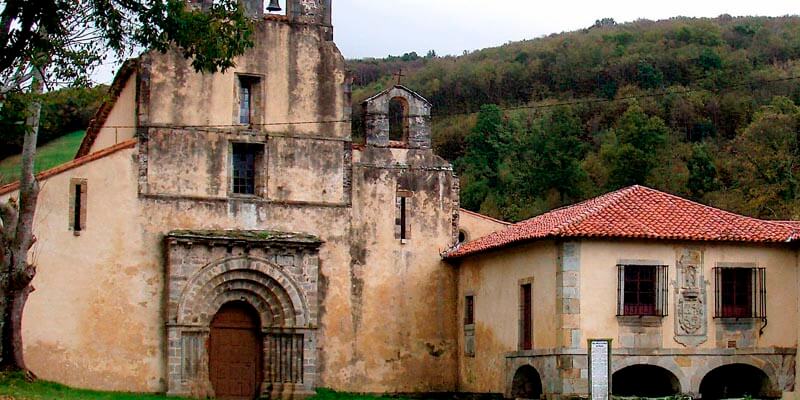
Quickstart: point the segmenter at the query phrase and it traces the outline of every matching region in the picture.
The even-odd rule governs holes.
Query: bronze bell
[[[278,0],[270,0],[270,3],[268,7],[267,6],[267,11],[272,12],[277,12],[282,10]]]

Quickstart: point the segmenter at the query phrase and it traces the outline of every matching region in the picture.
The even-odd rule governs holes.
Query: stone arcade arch
[[[543,393],[543,386],[541,376],[535,368],[529,365],[524,365],[515,372],[512,382],[511,392],[512,398],[521,399],[539,399]]]
[[[756,398],[767,398],[774,397],[773,393],[775,393],[772,382],[766,373],[760,369],[754,366],[746,364],[730,364],[715,368],[704,376],[699,387],[700,396],[704,400],[714,400],[730,398],[742,398],[746,396],[750,396]]]
[[[681,385],[677,376],[665,368],[653,365],[643,364],[637,364],[617,370],[612,376],[612,392],[614,396],[631,397],[644,397],[648,398],[673,396],[681,393]]]
[[[183,231],[170,233],[166,238],[168,251],[167,278],[168,394],[198,397],[214,396],[214,388],[226,387],[225,381],[219,381],[219,370],[211,383],[209,344],[210,334],[221,310],[233,304],[252,310],[260,343],[260,374],[257,391],[259,396],[288,397],[313,393],[316,381],[316,333],[318,321],[319,240],[309,235],[256,231]]]

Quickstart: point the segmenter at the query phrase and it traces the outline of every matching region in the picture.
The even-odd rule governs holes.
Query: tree
[[[500,167],[503,161],[505,144],[507,140],[503,112],[497,105],[483,105],[479,114],[476,125],[466,139],[467,145],[465,155],[456,162],[458,168],[461,172],[464,182],[462,193],[462,202],[465,208],[477,211],[481,210],[482,205],[492,193],[497,191],[500,181]]]
[[[196,71],[214,72],[232,67],[234,58],[253,45],[251,38],[252,27],[236,0],[221,0],[213,2],[204,12],[187,8],[183,0],[36,0],[0,0],[0,43],[4,50],[0,55],[0,106],[9,92],[27,92],[30,98],[26,112],[19,199],[0,206],[0,333],[0,369],[27,371],[23,355],[21,324],[24,307],[29,294],[34,290],[31,284],[36,272],[35,265],[29,262],[29,252],[35,242],[33,224],[39,189],[34,173],[34,158],[42,106],[41,98],[46,85],[50,87],[55,84],[78,84],[87,81],[93,68],[100,64],[109,50],[122,57],[139,47],[164,52],[175,49],[191,60]]]
[[[707,146],[703,144],[694,144],[691,156],[687,162],[687,166],[689,173],[687,187],[692,198],[696,200],[702,200],[707,193],[715,191],[719,189],[719,184],[717,176],[717,169],[707,150]]]
[[[588,148],[581,140],[580,135],[582,131],[580,121],[568,106],[560,106],[534,121],[531,132],[521,135],[522,139],[516,150],[517,155],[511,158],[512,166],[511,170],[516,174],[515,185],[530,198],[541,197],[550,191],[555,191],[558,203],[548,206],[560,206],[580,199],[583,194],[582,189],[588,178],[581,165],[581,161],[585,156]]]
[[[800,210],[800,154],[800,109],[787,97],[775,97],[770,105],[762,107],[756,114],[753,121],[733,143],[737,164],[734,168],[738,170],[738,185],[744,199],[746,210],[749,214],[767,218],[797,218]]]
[[[609,182],[610,190],[636,184],[645,184],[648,177],[655,166],[657,153],[662,145],[666,142],[668,129],[662,120],[656,116],[648,117],[637,103],[633,103],[620,118],[614,131],[616,142],[606,144],[601,151],[603,156],[609,167]]]

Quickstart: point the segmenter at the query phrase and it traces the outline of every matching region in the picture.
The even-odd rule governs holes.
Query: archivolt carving
[[[279,267],[266,260],[249,257],[241,257],[220,260],[205,266],[189,280],[181,294],[177,314],[177,323],[185,325],[208,326],[219,307],[227,302],[237,300],[245,300],[259,310],[264,327],[272,326],[289,327],[305,327],[309,321],[309,310],[306,300],[294,280]]]

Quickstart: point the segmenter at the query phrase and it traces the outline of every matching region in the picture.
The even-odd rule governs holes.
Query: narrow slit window
[[[412,192],[405,190],[398,190],[396,200],[395,238],[404,241],[410,238],[410,221],[409,208],[411,204],[411,200]]]
[[[75,200],[73,220],[73,229],[76,231],[80,231],[82,230],[80,214],[82,206],[83,201],[82,200],[81,189],[81,185],[79,184],[74,186],[75,193],[75,197],[74,195]]]
[[[70,190],[69,229],[72,230],[77,236],[86,229],[87,205],[87,180],[74,178],[70,180]]]
[[[251,124],[252,97],[252,87],[247,80],[242,80],[240,87],[240,110],[239,114],[240,118],[239,122],[242,124]]]
[[[465,304],[464,325],[472,325],[475,323],[474,310],[474,296],[465,296]]]
[[[531,350],[533,347],[533,321],[532,298],[532,284],[529,283],[521,285],[520,290],[520,346],[522,350]]]

